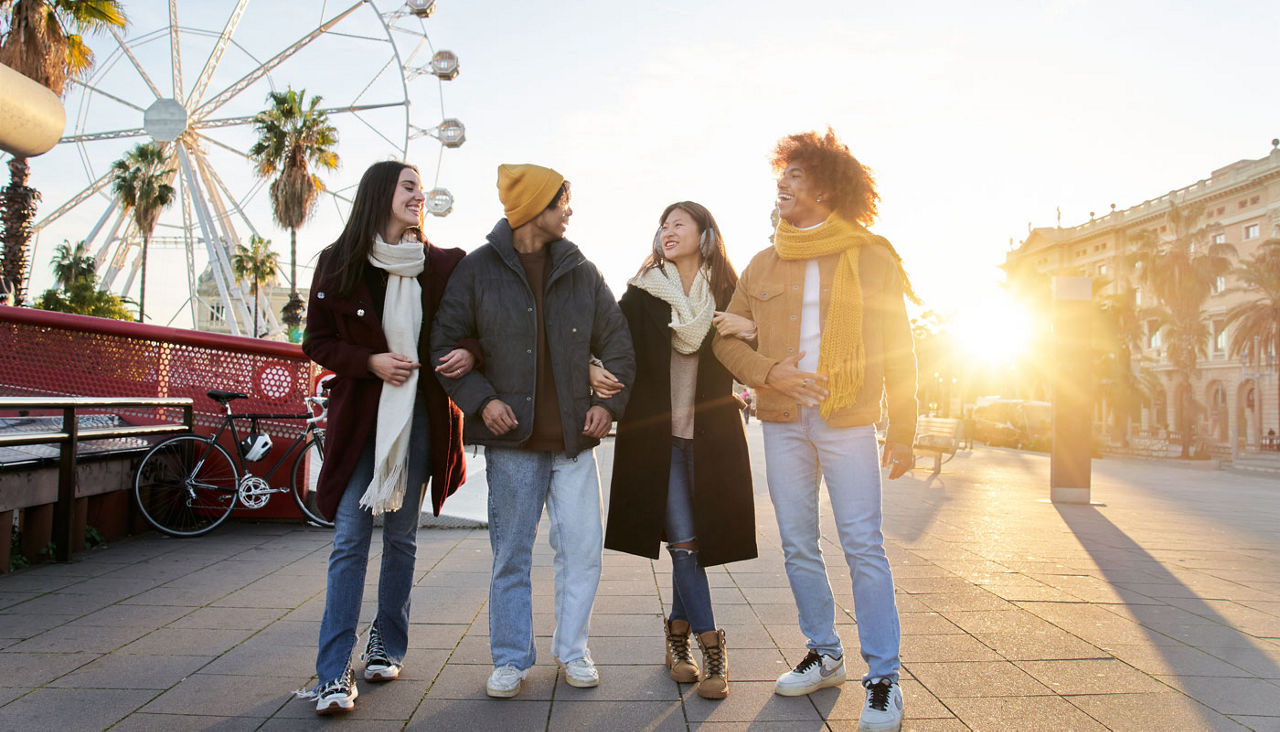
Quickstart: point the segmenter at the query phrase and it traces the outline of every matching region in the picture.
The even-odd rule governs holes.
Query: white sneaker
[[[347,712],[354,708],[355,700],[358,696],[358,692],[352,672],[348,669],[337,679],[326,683],[314,692],[316,703],[316,714],[321,715],[327,715],[343,712]]]
[[[401,665],[391,661],[386,651],[376,624],[370,626],[366,648],[361,658],[366,664],[363,674],[365,679],[372,682],[385,682],[397,679],[402,669]]]
[[[558,665],[564,672],[567,682],[572,686],[579,688],[589,688],[599,686],[599,674],[589,654],[582,657],[566,662],[556,659]]]
[[[516,696],[520,691],[526,672],[509,664],[495,669],[491,674],[486,685],[486,692],[488,696],[496,698],[508,698]]]
[[[804,659],[792,670],[780,675],[775,684],[775,693],[784,696],[800,696],[809,694],[822,688],[842,686],[846,679],[843,657],[834,657],[811,650]]]
[[[863,682],[866,689],[866,701],[860,717],[859,732],[897,732],[901,727],[904,705],[900,687],[896,680],[885,678],[878,678]]]

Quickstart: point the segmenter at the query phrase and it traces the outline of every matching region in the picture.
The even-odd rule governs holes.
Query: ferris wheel
[[[267,179],[258,178],[246,152],[254,141],[253,117],[265,108],[268,93],[289,87],[323,99],[320,105],[337,131],[345,179],[320,173],[326,188],[315,218],[330,222],[324,230],[329,241],[350,204],[352,170],[380,159],[408,159],[415,139],[435,147],[419,154],[430,214],[445,216],[453,209],[453,195],[439,184],[444,150],[465,142],[465,126],[445,114],[443,86],[459,74],[458,55],[433,46],[426,31],[436,0],[346,0],[342,1],[250,0],[168,0],[167,9],[141,6],[131,14],[129,36],[117,32],[93,41],[97,59],[92,76],[75,84],[67,99],[68,133],[33,169],[33,183],[45,193],[45,214],[35,224],[36,241],[84,240],[97,265],[102,289],[131,295],[141,262],[141,235],[111,191],[110,165],[137,144],[152,141],[163,146],[175,193],[174,202],[161,215],[151,240],[150,275],[170,292],[186,291],[170,322],[189,307],[193,326],[198,306],[213,309],[231,333],[277,332],[279,324],[263,292],[254,309],[250,284],[236,282],[230,260],[238,245],[273,228]],[[202,297],[200,283],[213,280],[216,295]],[[169,263],[156,266],[156,256],[169,249]],[[177,274],[185,263],[185,283]]]

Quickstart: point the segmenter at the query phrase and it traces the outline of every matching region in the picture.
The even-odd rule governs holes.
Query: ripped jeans
[[[700,566],[697,551],[673,546],[682,543],[697,543],[692,504],[693,490],[693,441],[673,436],[671,461],[665,518],[665,528],[673,569],[672,579],[673,587],[670,620],[688,620],[694,634],[716,630],[706,571]]]

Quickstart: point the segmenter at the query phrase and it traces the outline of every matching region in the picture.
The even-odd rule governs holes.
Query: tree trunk
[[[142,251],[141,274],[141,281],[139,301],[139,308],[138,323],[144,322],[145,314],[145,305],[147,274],[147,263],[150,234],[144,235],[144,241]]]
[[[13,157],[8,164],[11,176],[10,184],[0,192],[0,219],[3,223],[3,231],[0,235],[0,241],[3,245],[0,255],[0,288],[12,294],[12,305],[21,305],[24,300],[30,240],[32,235],[32,223],[40,195],[38,191],[26,185],[29,174],[29,166],[25,157]]]
[[[296,227],[290,227],[290,233],[291,237],[290,244],[290,275],[291,295],[298,295],[296,272]]]
[[[258,338],[260,333],[258,313],[259,315],[259,282],[255,278],[253,286],[254,309],[253,312],[253,337]]]
[[[1191,413],[1191,391],[1190,380],[1184,377],[1182,386],[1179,390],[1179,399],[1180,409],[1178,429],[1180,433],[1181,451],[1180,457],[1189,459],[1192,440],[1191,429],[1192,422]]]

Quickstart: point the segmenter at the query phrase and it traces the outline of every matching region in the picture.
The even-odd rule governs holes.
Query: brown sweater
[[[887,441],[912,445],[917,411],[916,393],[917,377],[911,330],[906,311],[899,268],[889,247],[882,244],[867,244],[860,248],[859,269],[864,304],[862,329],[866,356],[865,382],[853,405],[836,411],[827,422],[833,426],[842,427],[871,424],[880,419],[882,392],[886,398],[889,421]],[[739,381],[757,390],[756,414],[763,421],[787,422],[797,420],[799,403],[784,394],[764,385],[770,369],[782,359],[795,355],[799,340],[805,267],[807,260],[782,260],[772,246],[758,253],[743,272],[727,311],[756,321],[759,334],[756,348],[736,338],[715,337],[714,350],[719,359]],[[839,253],[818,258],[821,291],[820,306],[822,323],[825,328],[831,286]]]

